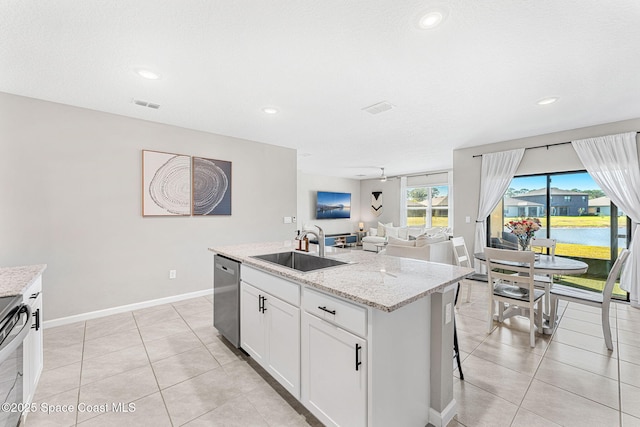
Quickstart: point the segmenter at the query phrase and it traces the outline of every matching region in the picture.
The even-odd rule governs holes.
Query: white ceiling
[[[128,0],[112,1],[78,0],[5,0],[0,3],[0,91],[298,149],[298,168],[309,173],[357,178],[360,173],[369,178],[380,174],[380,166],[390,175],[451,168],[453,149],[640,117],[640,0],[453,0],[446,2],[403,0]],[[434,7],[444,7],[449,16],[438,29],[420,30],[417,19]],[[396,108],[374,116],[361,109],[383,100]],[[151,69],[161,74],[160,80],[144,80],[133,71],[138,68]],[[158,111],[131,103],[133,97],[162,105]],[[539,107],[536,100],[557,95],[559,102]],[[266,115],[261,111],[266,105],[278,108],[280,114]]]

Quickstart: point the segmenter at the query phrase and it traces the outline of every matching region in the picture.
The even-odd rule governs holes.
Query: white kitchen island
[[[241,347],[326,425],[354,426],[405,426],[446,425],[456,413],[456,403],[453,397],[453,299],[455,286],[460,279],[472,273],[471,269],[360,251],[328,248],[326,256],[351,264],[304,273],[254,258],[252,256],[293,250],[293,242],[248,244],[209,248],[215,253],[241,262]]]

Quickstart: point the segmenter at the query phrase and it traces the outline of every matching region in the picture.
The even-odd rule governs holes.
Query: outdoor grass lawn
[[[611,259],[610,254],[610,248],[601,246],[590,246],[578,244],[558,243],[556,245],[556,254],[562,256],[566,256],[580,258],[602,259],[606,260]]]
[[[579,288],[601,292],[604,288],[605,280],[586,277],[570,276],[555,276],[554,283],[571,286]],[[619,283],[615,283],[613,291],[613,295],[621,298],[626,299],[627,295],[619,286]]]
[[[407,226],[414,227],[425,227],[425,218],[421,217],[408,217],[407,220]],[[448,227],[448,217],[432,217],[432,227]]]

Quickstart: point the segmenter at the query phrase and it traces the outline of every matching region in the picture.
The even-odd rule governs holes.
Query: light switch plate
[[[291,224],[292,222],[292,217],[286,216],[284,218],[284,223],[287,224]]]

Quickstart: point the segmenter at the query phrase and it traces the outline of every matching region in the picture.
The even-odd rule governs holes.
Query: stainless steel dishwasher
[[[214,295],[214,327],[232,344],[237,348],[240,346],[240,263],[234,260],[216,254],[214,257],[214,283],[213,287]]]

